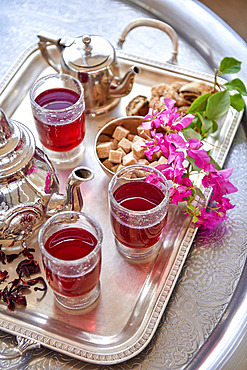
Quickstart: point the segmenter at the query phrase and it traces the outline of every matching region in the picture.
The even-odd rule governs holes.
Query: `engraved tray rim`
[[[123,348],[116,346],[115,350],[110,353],[99,353],[99,348],[91,349],[81,347],[79,342],[72,341],[68,338],[64,338],[59,335],[54,335],[51,337],[41,328],[37,330],[27,323],[22,325],[9,315],[4,312],[0,312],[0,327],[7,332],[29,339],[36,341],[46,347],[73,357],[90,363],[105,364],[116,364],[127,360],[133,357],[143,350],[152,338],[163,314],[191,246],[197,230],[197,228],[191,224],[188,217],[184,225],[184,232],[182,241],[179,247],[176,258],[173,262],[169,272],[167,281],[163,283],[162,287],[153,307],[145,328],[141,327],[141,334],[133,335],[130,340],[126,341],[126,346]],[[117,54],[119,60],[144,64],[153,68],[163,70],[180,75],[182,77],[190,77],[206,81],[212,81],[212,76],[208,74],[190,70],[174,64],[157,62],[147,59],[134,56],[118,51]],[[7,98],[4,94],[9,85],[18,73],[22,73],[23,66],[34,53],[38,51],[37,45],[34,44],[24,51],[5,75],[0,82],[0,103],[2,97],[4,103],[7,103]],[[216,159],[221,166],[224,162],[242,117],[242,113],[235,112],[228,126],[227,124],[227,134],[224,138],[223,143],[220,150],[218,150]],[[12,107],[12,112],[8,106],[8,115],[12,114],[16,107]],[[47,66],[45,61],[43,65]]]

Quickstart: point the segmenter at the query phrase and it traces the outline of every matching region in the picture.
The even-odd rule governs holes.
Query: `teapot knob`
[[[85,50],[86,52],[90,52],[92,49],[92,47],[90,45],[91,41],[91,37],[88,35],[84,35],[82,38],[82,40],[85,46]]]

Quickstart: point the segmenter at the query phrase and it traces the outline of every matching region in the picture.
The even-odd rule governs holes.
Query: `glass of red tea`
[[[80,82],[74,77],[64,74],[54,74],[45,76],[35,81],[30,90],[30,99],[33,114],[39,139],[45,152],[53,163],[55,167],[64,169],[73,167],[79,163],[83,157],[84,149],[83,141],[85,134],[85,112],[84,91]]]
[[[151,166],[139,165],[133,165],[121,169],[114,175],[110,182],[108,191],[109,197],[110,216],[112,228],[118,250],[125,258],[135,260],[146,259],[155,253],[160,247],[165,228],[169,201],[169,187],[168,182],[164,175],[159,171]]]
[[[90,306],[96,301],[100,294],[101,249],[103,236],[102,229],[96,220],[85,213],[72,211],[66,211],[57,214],[48,219],[39,231],[38,240],[47,282],[53,290],[55,298],[59,304],[68,309],[83,309]]]

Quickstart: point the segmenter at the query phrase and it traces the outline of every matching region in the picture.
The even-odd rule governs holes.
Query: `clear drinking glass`
[[[84,91],[80,82],[74,77],[64,74],[52,74],[38,79],[32,86],[30,90],[30,98],[32,110],[39,138],[45,152],[53,163],[55,167],[64,169],[76,166],[81,160],[83,156],[84,150],[83,140],[85,135],[85,112]]]
[[[160,243],[166,223],[166,217],[169,201],[169,186],[166,178],[161,172],[151,166],[137,165],[133,165],[122,169],[115,174],[110,182],[108,191],[109,195],[110,216],[112,228],[118,250],[125,258],[139,260],[150,256],[156,252],[161,244]]]
[[[54,293],[56,300],[63,306],[69,309],[82,309],[87,307],[96,301],[100,293],[101,250],[103,235],[101,227],[95,219],[85,213],[72,211],[65,211],[55,215],[46,221],[40,230],[38,237],[39,246],[41,251],[43,263],[47,281]]]

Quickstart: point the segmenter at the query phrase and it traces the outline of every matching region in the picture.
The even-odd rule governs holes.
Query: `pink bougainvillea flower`
[[[195,226],[199,227],[201,226],[206,229],[210,229],[212,230],[215,226],[219,224],[223,221],[227,219],[226,213],[215,208],[215,211],[211,210],[212,211],[207,211],[206,208],[203,208],[199,211],[201,212],[200,216],[197,217],[197,221],[195,224]]]
[[[184,168],[179,166],[180,165],[173,164],[175,165],[161,164],[160,166],[159,164],[156,168],[160,170],[168,180],[172,180],[175,183],[180,184],[182,176],[184,175],[185,171],[185,169]]]
[[[186,201],[189,196],[191,195],[192,191],[187,189],[187,187],[185,186],[180,185],[176,187],[173,187],[170,191],[170,202],[176,204],[177,206],[178,202],[182,202]]]
[[[184,161],[185,156],[184,152],[186,148],[186,143],[185,141],[180,135],[176,134],[170,134],[165,136],[165,140],[166,144],[167,154],[165,155],[168,161],[168,163],[171,163],[176,157],[178,155],[182,156],[182,157]],[[163,152],[162,148],[161,149]]]
[[[149,112],[148,113],[144,118],[144,122],[142,123],[142,127],[146,130],[150,130],[154,128],[155,127],[157,128],[161,126],[163,121],[162,120],[161,115],[160,117],[160,112],[156,109],[152,110],[154,109],[149,108]]]
[[[189,156],[190,157],[195,159],[195,165],[204,170],[204,171],[208,171],[210,168],[210,162],[211,160],[207,152],[203,149],[188,149],[187,152]]]
[[[191,188],[193,187],[192,181],[187,177],[185,176],[181,178],[180,184]]]
[[[213,190],[212,200],[219,201],[224,195],[233,193],[237,191],[237,188],[230,182],[228,178],[232,173],[232,169],[219,170],[213,169],[208,174],[203,177],[202,181],[202,185],[207,188],[211,186]]]
[[[200,149],[203,144],[203,143],[198,140],[199,139],[194,138],[190,139],[192,138],[188,138],[189,146],[188,144],[188,149]]]
[[[231,204],[229,199],[225,197],[221,197],[223,198],[219,199],[218,204],[219,204],[221,209],[226,212],[227,210],[232,209],[236,206]]]
[[[178,132],[185,128],[193,121],[194,117],[195,116],[191,114],[187,114],[187,115],[182,116],[178,115],[180,116],[174,121],[173,122],[171,126],[172,129],[177,131]]]

